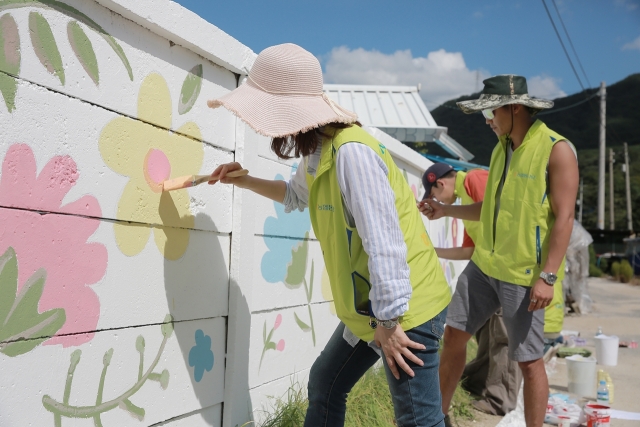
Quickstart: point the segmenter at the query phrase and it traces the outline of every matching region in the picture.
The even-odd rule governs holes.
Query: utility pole
[[[583,179],[581,176],[580,180],[579,193],[579,202],[578,221],[581,225],[582,224],[583,206]]]
[[[615,230],[614,204],[614,180],[613,175],[614,153],[610,147],[609,152],[609,206],[610,226],[610,230]]]
[[[630,233],[633,233],[632,212],[630,192],[629,163],[628,146],[626,142],[624,144],[624,152],[625,160],[624,167],[626,186],[626,192],[627,214],[627,226]]]
[[[600,124],[599,147],[599,165],[598,188],[598,207],[597,228],[603,230],[605,225],[604,212],[605,190],[605,171],[606,141],[606,86],[604,81],[601,83],[599,92],[600,98]]]

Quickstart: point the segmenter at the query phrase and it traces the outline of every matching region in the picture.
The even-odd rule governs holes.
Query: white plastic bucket
[[[616,336],[599,335],[595,337],[595,343],[596,357],[598,364],[609,366],[616,366],[618,357],[619,338]]]
[[[587,427],[610,427],[610,407],[607,405],[590,403],[590,404],[585,405],[584,409],[586,420]]]
[[[596,397],[596,359],[592,357],[586,358],[577,354],[566,358],[568,375],[568,391],[581,397]]]

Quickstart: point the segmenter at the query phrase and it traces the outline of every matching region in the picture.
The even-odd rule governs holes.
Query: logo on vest
[[[330,204],[318,204],[317,209],[320,211],[329,211],[334,212],[334,206]]]
[[[534,180],[536,179],[536,176],[532,174],[517,172],[518,171],[514,171],[514,177],[525,179]]]
[[[530,269],[526,269],[525,272],[525,274],[529,275],[530,273],[531,275],[531,270]]]
[[[383,144],[379,144],[379,147],[382,154],[385,154],[386,150],[386,148]]]

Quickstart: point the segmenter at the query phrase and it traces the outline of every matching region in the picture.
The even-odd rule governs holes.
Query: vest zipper
[[[499,212],[498,206],[495,203],[495,197],[494,200],[494,221],[492,221],[492,245],[491,254],[493,254],[495,249],[495,228],[497,223]],[[503,170],[503,174],[501,179],[502,183],[501,194],[504,189],[504,184],[506,183],[507,165],[507,146],[505,143],[505,160]]]
[[[541,244],[540,231],[540,227],[538,224],[536,227],[536,259],[538,267],[541,268]]]

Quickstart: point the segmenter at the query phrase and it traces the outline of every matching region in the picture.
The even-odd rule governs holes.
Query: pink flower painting
[[[35,272],[42,269],[47,273],[43,292],[38,305],[39,312],[60,308],[64,309],[66,321],[56,335],[44,344],[61,344],[65,347],[80,345],[92,340],[97,325],[100,313],[100,305],[97,295],[90,287],[104,276],[107,265],[107,249],[102,243],[87,242],[100,224],[101,210],[97,199],[90,195],[85,195],[76,200],[63,204],[63,199],[81,177],[75,162],[70,156],[56,156],[50,159],[39,174],[33,150],[27,144],[14,144],[5,155],[0,179],[0,254],[12,247],[15,251],[18,263],[17,293]]]

